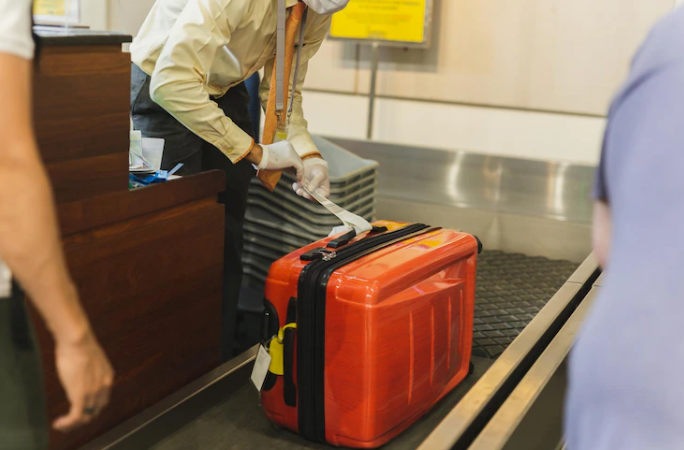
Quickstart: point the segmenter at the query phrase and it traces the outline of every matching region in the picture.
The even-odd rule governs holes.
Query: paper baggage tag
[[[269,369],[271,362],[271,357],[263,345],[260,345],[259,349],[252,373],[251,380],[258,391],[261,392],[264,383],[268,374]]]

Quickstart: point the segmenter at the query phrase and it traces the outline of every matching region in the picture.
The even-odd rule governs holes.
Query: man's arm
[[[79,303],[77,292],[68,274],[60,242],[50,186],[34,140],[31,116],[31,61],[10,54],[0,53],[0,96],[3,106],[0,110],[0,254],[28,294],[54,336],[57,348],[57,368],[72,405],[72,413],[54,423],[57,428],[67,429],[89,421],[90,417],[84,416],[84,409],[93,408],[97,413],[106,404],[113,373],[92,332],[88,321]]]
[[[233,0],[199,0],[188,4],[177,19],[151,76],[150,97],[188,129],[220,150],[235,164],[244,158],[255,164],[260,163],[261,157],[250,154],[250,150],[254,150],[254,140],[234,123],[211,99],[206,89],[204,76],[211,71],[211,66],[219,49],[230,42],[233,28],[242,21],[242,17],[249,12],[247,7]]]

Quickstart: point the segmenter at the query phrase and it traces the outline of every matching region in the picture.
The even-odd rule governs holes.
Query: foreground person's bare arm
[[[68,415],[57,420],[53,426],[61,430],[66,430],[90,421],[107,404],[113,376],[112,370],[94,335],[79,302],[77,291],[68,273],[62,252],[50,186],[35,143],[31,115],[31,61],[0,52],[0,100],[3,106],[0,110],[0,255],[28,294],[54,336],[56,345],[56,364],[61,381],[72,406]]]
[[[596,201],[594,205],[593,232],[593,243],[594,251],[601,267],[605,269],[607,265],[611,241],[611,217],[609,205],[602,201]]]

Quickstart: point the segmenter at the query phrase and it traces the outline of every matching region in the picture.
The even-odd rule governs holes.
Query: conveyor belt
[[[474,361],[476,370],[425,418],[384,448],[394,450],[415,449],[458,402],[493,362],[496,357],[507,347],[575,270],[577,265],[571,262],[493,251],[485,251],[480,256],[478,264],[478,282],[476,306]],[[241,388],[227,399],[185,425],[156,446],[154,450],[181,450],[204,449],[228,450],[247,449],[297,449],[301,448],[320,449],[329,447],[312,444],[291,433],[273,428],[266,419],[258,403],[258,397],[253,387],[249,384]]]
[[[323,449],[328,447],[312,444],[287,431],[275,429],[266,419],[259,405],[258,395],[248,380],[256,352],[254,348],[216,369],[90,443],[81,450],[130,450],[134,449],[179,450],[214,449],[218,450],[247,449]],[[474,373],[470,376],[422,419],[383,448],[399,450],[420,448],[426,450],[468,449],[480,433],[556,335],[592,286],[598,274],[596,259],[590,256],[567,280],[534,318],[531,323],[507,349],[505,358],[473,357]],[[496,288],[497,276],[502,278],[504,287],[507,278],[530,280],[545,273],[549,274],[564,267],[568,263],[517,255],[488,252],[481,260],[480,278],[491,284],[491,289],[478,292],[480,296],[495,292],[508,303],[514,295]],[[497,310],[488,317],[499,317]],[[500,260],[504,267],[496,268]],[[494,309],[479,308],[488,312]]]
[[[196,419],[181,428],[153,448],[155,450],[196,450],[200,449],[225,450],[266,449],[280,450],[301,449],[331,449],[327,446],[313,444],[292,433],[274,428],[266,418],[260,407],[257,393],[252,384],[244,386],[223,402],[217,405]],[[490,366],[493,361],[487,358],[473,358],[475,372],[445,398],[430,414],[383,448],[389,450],[414,450],[424,440]]]
[[[473,351],[474,356],[497,358],[529,323],[570,276],[577,267],[576,263],[560,260],[552,260],[541,257],[535,257],[498,251],[483,251],[478,260],[478,274],[476,296]]]

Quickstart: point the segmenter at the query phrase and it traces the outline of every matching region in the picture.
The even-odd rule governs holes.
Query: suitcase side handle
[[[264,298],[264,311],[262,319],[262,328],[261,332],[262,336],[262,343],[266,343],[274,336],[278,333],[279,327],[279,318],[277,310],[271,302]]]
[[[287,328],[284,332],[283,347],[284,391],[284,403],[288,406],[293,407],[297,407],[297,389],[294,380],[294,364],[295,338],[296,328]]]
[[[277,335],[279,330],[279,318],[277,310],[273,304],[268,299],[264,299],[264,306],[265,308],[262,320],[262,345],[267,346],[272,337]],[[269,391],[275,387],[278,376],[269,370],[265,381],[262,387],[262,392]]]
[[[284,402],[287,406],[296,407],[297,403],[297,390],[294,379],[294,364],[296,325],[293,327],[289,327],[284,330],[283,343],[283,361],[284,395]],[[293,297],[289,300],[286,319],[287,324],[296,324],[297,320],[297,299]]]
[[[337,249],[348,244],[352,240],[357,236],[356,230],[352,228],[352,230],[336,239],[329,242],[327,245],[328,248]],[[373,227],[367,236],[370,236],[383,233],[388,231],[388,227],[379,227],[373,226]]]

